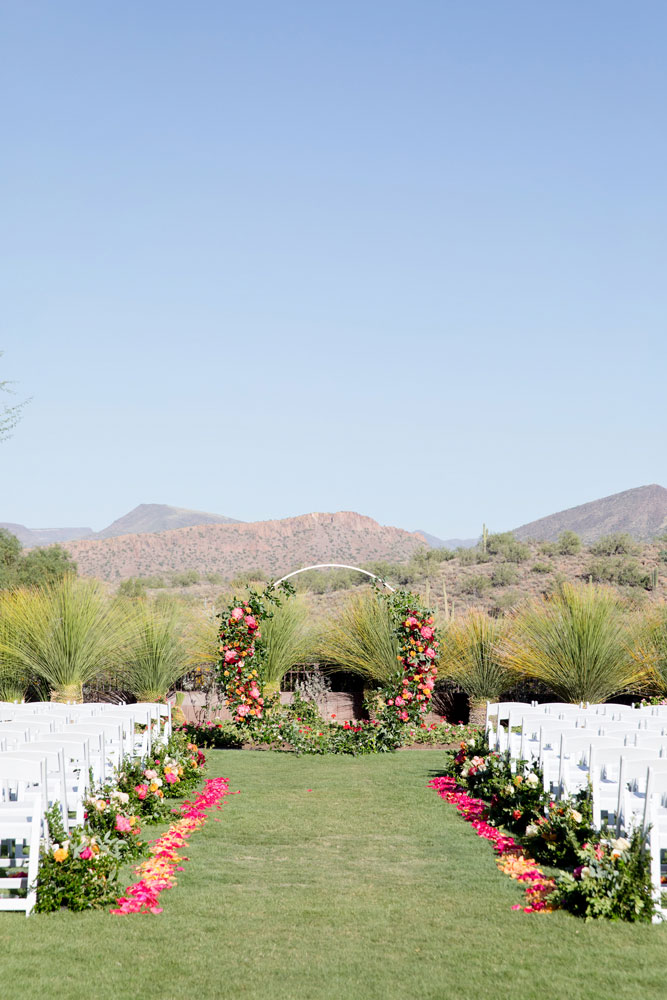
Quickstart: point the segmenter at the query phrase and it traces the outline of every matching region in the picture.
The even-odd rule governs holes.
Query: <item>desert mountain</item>
[[[314,513],[286,519],[251,523],[227,523],[196,525],[153,533],[139,533],[73,541],[67,547],[77,564],[80,574],[114,581],[129,577],[158,575],[165,572],[195,569],[201,573],[217,572],[227,577],[251,568],[261,568],[274,577],[305,565],[328,562],[357,564],[375,560],[404,561],[424,545],[423,536],[396,528],[382,526],[372,519],[352,512]]]
[[[241,522],[225,516],[161,504],[140,504],[131,511],[115,521],[107,527],[94,535],[95,538],[104,539],[128,534],[153,533],[206,524],[232,524]]]
[[[459,548],[469,548],[474,546],[478,543],[478,538],[472,539],[461,539],[457,538],[444,540],[430,534],[418,528],[416,533],[420,535],[425,541],[430,548],[446,548],[451,550],[455,550]]]
[[[618,532],[626,532],[640,541],[648,541],[667,531],[667,488],[654,484],[628,490],[551,515],[526,524],[514,530],[514,535],[520,539],[534,539],[542,541],[555,541],[564,530],[573,530],[586,542],[590,543],[605,535]]]
[[[5,530],[17,537],[24,547],[35,547],[67,542],[73,539],[78,539],[88,537],[94,534],[91,528],[87,527],[58,528],[48,529],[31,529],[21,524],[2,522],[0,528]]]
[[[141,504],[99,532],[95,532],[90,527],[41,529],[32,529],[20,524],[4,522],[0,526],[16,536],[24,547],[42,546],[82,539],[103,539],[126,534],[149,533],[158,532],[196,525],[211,524],[242,523],[234,519],[220,515],[161,504]]]

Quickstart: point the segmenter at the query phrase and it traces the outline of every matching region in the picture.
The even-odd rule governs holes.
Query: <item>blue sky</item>
[[[16,380],[17,398],[33,397],[12,439],[0,444],[0,520],[42,526],[105,525],[140,502],[170,503],[257,521],[320,510],[357,510],[386,523],[448,537],[477,535],[483,521],[496,531],[633,486],[666,481],[664,451],[667,136],[665,130],[667,8],[660,2],[389,2],[70,2],[33,2],[5,8],[0,53],[5,142],[0,172],[4,201],[0,269],[0,378]]]

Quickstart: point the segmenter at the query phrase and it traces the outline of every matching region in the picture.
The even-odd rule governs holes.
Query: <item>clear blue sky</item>
[[[140,502],[168,503],[257,520],[321,510],[357,510],[386,523],[448,537],[477,535],[483,520],[496,531],[633,486],[666,481],[665,460],[667,81],[667,6],[661,2],[479,0],[288,2],[35,0],[4,6],[0,53],[3,112],[0,378],[15,379],[18,395],[33,398],[11,440],[0,444],[0,519],[34,526],[105,525]]]

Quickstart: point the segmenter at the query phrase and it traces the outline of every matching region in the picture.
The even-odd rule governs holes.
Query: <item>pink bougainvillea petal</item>
[[[179,862],[190,860],[185,856],[179,856],[176,849],[181,847],[192,833],[204,825],[207,819],[207,811],[217,804],[221,798],[229,794],[228,778],[207,779],[204,789],[193,803],[184,803],[180,810],[181,818],[172,824],[163,836],[150,844],[150,857],[134,870],[140,879],[127,888],[125,895],[117,899],[117,906],[109,911],[115,915],[124,915],[132,913],[159,914],[164,911],[158,904],[158,897],[161,892],[176,885],[175,871],[184,871]]]

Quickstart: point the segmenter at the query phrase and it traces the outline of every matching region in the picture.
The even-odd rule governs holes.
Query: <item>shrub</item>
[[[614,533],[599,538],[595,543],[590,546],[590,552],[594,555],[601,556],[624,555],[638,555],[642,549],[628,533]]]
[[[586,702],[601,702],[629,690],[635,691],[646,679],[648,670],[632,658],[633,630],[616,594],[607,588],[590,585],[563,584],[547,601],[534,601],[513,613],[513,627],[501,642],[501,653],[505,664],[519,673],[543,681],[560,700],[573,703]]]
[[[471,707],[470,720],[472,725],[483,725],[485,720],[485,706],[487,700],[495,700],[516,681],[516,673],[498,658],[498,644],[508,628],[503,620],[491,618],[483,612],[472,610],[461,618],[455,619],[450,623],[441,643],[439,662],[441,676],[455,681],[468,695]]]
[[[491,582],[494,587],[502,587],[514,584],[518,581],[518,572],[511,564],[502,563],[493,570],[491,577]]]
[[[582,542],[580,536],[571,530],[565,530],[559,537],[556,544],[556,549],[559,554],[564,555],[573,555],[578,553],[582,547]]]
[[[531,550],[530,546],[516,539],[512,532],[507,532],[489,535],[487,541],[487,551],[493,555],[498,555],[506,562],[520,563],[525,561],[531,556]]]
[[[550,564],[537,562],[531,567],[531,571],[537,573],[544,574],[553,572],[553,568]]]
[[[651,576],[634,560],[627,559],[620,556],[609,556],[592,560],[582,571],[582,577],[598,583],[612,583],[622,586],[651,588]]]
[[[387,603],[372,590],[359,594],[351,595],[337,617],[327,622],[317,642],[317,653],[320,660],[327,664],[376,682],[387,683],[396,673],[398,658],[398,643],[394,631],[392,617]]]
[[[486,575],[478,574],[474,574],[463,578],[460,584],[460,589],[462,593],[479,597],[483,595],[491,586],[491,580]]]
[[[555,543],[548,541],[544,541],[539,544],[538,550],[542,555],[551,556],[557,554],[557,547]]]
[[[646,834],[639,825],[630,838],[608,839],[598,836],[583,845],[577,852],[579,863],[572,873],[567,872],[558,876],[556,889],[549,901],[586,919],[599,918],[637,922],[650,922],[655,909],[651,893],[650,858],[645,846]]]

